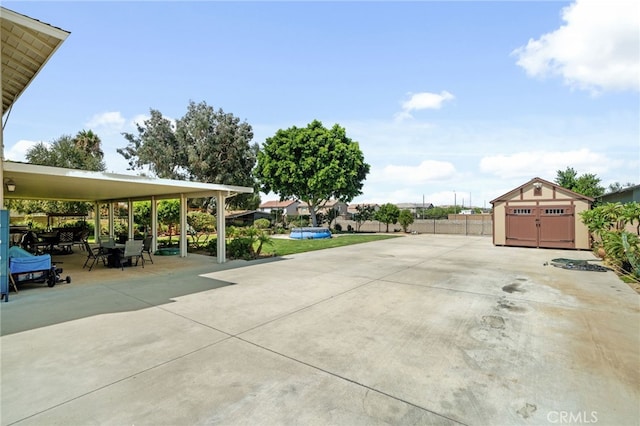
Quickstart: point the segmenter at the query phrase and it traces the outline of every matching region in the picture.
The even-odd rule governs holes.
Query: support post
[[[133,202],[130,198],[128,201],[128,238],[129,240],[133,240],[134,236],[134,217],[133,206]]]
[[[115,240],[114,215],[114,202],[109,202],[108,206],[109,208],[108,213],[109,233],[109,237]]]
[[[217,193],[216,200],[216,218],[217,222],[216,226],[217,232],[217,262],[221,264],[226,262],[226,241],[225,218],[225,195],[221,191]]]
[[[188,252],[187,237],[187,231],[188,227],[187,222],[187,198],[185,194],[181,194],[180,197],[180,257],[186,257]]]
[[[152,250],[155,254],[158,248],[158,235],[157,228],[158,230],[157,207],[157,201],[155,197],[156,196],[152,196],[151,201],[151,219],[152,237],[153,235],[152,244]]]

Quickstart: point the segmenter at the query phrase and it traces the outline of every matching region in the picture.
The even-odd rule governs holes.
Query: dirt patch
[[[625,281],[627,285],[639,294],[640,294],[640,282],[634,281],[636,282],[627,282]]]
[[[610,270],[610,269],[603,266],[589,263],[587,260],[561,258],[551,259],[551,264],[556,267],[567,269],[583,271],[587,271],[606,272]]]

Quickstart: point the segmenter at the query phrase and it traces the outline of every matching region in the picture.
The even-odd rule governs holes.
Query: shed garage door
[[[506,216],[506,245],[515,246],[555,248],[575,248],[575,218],[573,205],[565,206],[529,206],[507,207]]]

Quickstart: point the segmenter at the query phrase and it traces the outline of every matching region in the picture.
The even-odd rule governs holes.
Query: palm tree
[[[75,145],[77,148],[86,153],[101,160],[105,156],[101,148],[101,141],[99,137],[91,130],[80,130],[74,139]]]

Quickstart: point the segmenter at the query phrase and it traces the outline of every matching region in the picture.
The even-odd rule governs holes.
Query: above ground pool
[[[331,238],[331,232],[328,228],[318,227],[305,227],[301,228],[293,228],[290,234],[290,238],[297,239],[318,239]]]

